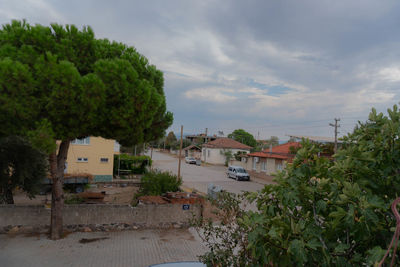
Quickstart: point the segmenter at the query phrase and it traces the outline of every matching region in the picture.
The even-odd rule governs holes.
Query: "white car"
[[[186,157],[185,160],[186,163],[191,164],[196,164],[196,159],[192,157]]]
[[[250,176],[244,168],[239,166],[229,166],[228,169],[227,174],[228,178],[233,178],[237,180],[237,181],[242,180],[250,181]]]

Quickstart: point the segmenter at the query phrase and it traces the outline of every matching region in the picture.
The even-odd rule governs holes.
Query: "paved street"
[[[207,193],[207,187],[209,183],[221,186],[224,190],[235,193],[239,193],[242,191],[254,191],[261,190],[266,183],[265,181],[252,179],[251,181],[237,181],[233,179],[227,178],[225,166],[207,165],[198,166],[191,164],[186,164],[182,159],[181,168],[181,173],[183,180],[183,185],[190,188],[194,188],[200,192]],[[153,151],[153,167],[162,170],[168,170],[176,174],[178,169],[178,158],[165,153]]]
[[[9,267],[31,266],[34,267],[58,266],[109,267],[127,266],[142,267],[160,263],[182,261],[198,261],[197,256],[204,253],[205,249],[195,232],[190,229],[173,229],[169,230],[143,230],[116,232],[112,232],[72,233],[63,239],[56,241],[49,240],[46,235],[28,236],[21,235],[13,236],[2,234],[0,237],[0,266]]]

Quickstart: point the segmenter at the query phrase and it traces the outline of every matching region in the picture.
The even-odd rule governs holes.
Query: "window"
[[[254,157],[253,158],[253,170],[257,170],[256,169],[257,160],[256,159],[258,158]]]
[[[210,157],[210,150],[207,150],[207,156]]]
[[[261,164],[261,169],[262,171],[266,171],[267,168],[266,167],[267,163],[266,165],[266,161],[262,161]]]
[[[120,149],[121,145],[116,141],[114,141],[114,152],[120,152]]]
[[[77,162],[88,162],[88,158],[80,157],[78,157],[77,160]]]
[[[282,171],[282,164],[277,164],[277,170]]]
[[[72,141],[71,140],[71,144],[84,145],[89,145],[90,143],[90,137],[85,137],[87,138],[80,139],[76,139]]]
[[[100,158],[100,162],[103,163],[108,163],[108,158]]]

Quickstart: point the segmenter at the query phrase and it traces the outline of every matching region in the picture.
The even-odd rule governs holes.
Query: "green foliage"
[[[272,144],[273,147],[279,145],[279,138],[276,136],[271,136],[270,139],[266,140],[263,140],[257,141],[257,146],[256,144],[255,151],[257,151],[268,150]]]
[[[390,205],[397,196],[400,180],[400,113],[396,105],[392,110],[388,109],[388,117],[378,113],[373,109],[367,122],[358,124],[353,133],[345,137],[342,148],[335,156],[335,161],[318,156],[325,148],[304,140],[292,163],[276,177],[277,184],[267,185],[260,193],[245,193],[247,199],[257,204],[258,211],[237,211],[235,216],[226,220],[237,230],[229,234],[233,244],[237,244],[235,249],[219,251],[223,244],[206,241],[212,251],[203,256],[202,261],[222,266],[265,266],[271,264],[278,266],[372,266],[381,260],[391,240],[396,222],[390,211]],[[204,236],[220,236],[218,226],[203,224]],[[233,258],[232,254],[241,259],[240,263],[225,264],[223,260]],[[223,211],[229,211],[229,205]],[[400,263],[396,258],[396,265]],[[240,245],[242,241],[246,246]]]
[[[13,204],[13,200],[12,191],[18,186],[32,198],[39,193],[41,186],[41,181],[46,178],[48,169],[45,154],[34,148],[32,146],[29,142],[19,137],[11,136],[12,137],[0,138],[0,203],[4,203]]]
[[[149,64],[147,59],[133,48],[120,43],[95,39],[94,33],[90,27],[84,27],[81,31],[72,25],[64,26],[53,24],[49,27],[38,25],[33,26],[23,21],[14,21],[10,24],[4,25],[0,32],[0,120],[2,124],[0,136],[19,135],[30,135],[33,145],[42,147],[46,150],[55,149],[54,145],[49,147],[48,140],[71,140],[91,135],[114,139],[123,145],[131,145],[157,139],[164,135],[164,131],[172,124],[172,114],[166,111],[166,104],[163,89],[163,73]],[[40,140],[45,142],[41,145],[35,144]]]
[[[180,191],[179,187],[180,187],[183,181],[175,175],[169,172],[164,172],[156,170],[148,172],[142,177],[141,181],[141,185],[139,193],[142,195],[152,195],[157,196],[167,192],[175,192]]]
[[[257,142],[254,137],[254,136],[242,129],[236,129],[238,130],[234,130],[230,135],[229,133],[228,138],[231,138],[246,145],[253,147],[256,147],[257,143]]]
[[[174,133],[175,132],[170,131],[167,136],[165,140],[165,145],[166,149],[176,148],[174,147],[176,147],[177,139]]]
[[[225,166],[228,166],[230,160],[233,156],[233,154],[231,150],[229,149],[224,149],[220,151],[221,155],[223,155],[225,158]]]
[[[243,151],[239,151],[233,155],[236,160],[241,161],[242,157],[243,156],[247,154],[247,152]]]
[[[201,217],[192,221],[192,225],[196,228],[204,242],[208,248],[208,252],[198,258],[208,266],[248,266],[257,263],[251,260],[251,255],[247,249],[248,243],[247,237],[248,231],[247,221],[243,220],[246,212],[241,208],[241,204],[244,199],[244,195],[238,195],[224,191],[219,193],[216,200],[210,199],[211,203],[215,207],[212,211],[219,218],[218,223],[213,222],[211,219],[205,219]]]
[[[84,201],[84,199],[75,194],[72,194],[65,198],[64,203],[67,204],[82,204]]]
[[[118,166],[120,170],[129,170],[133,174],[143,174],[146,172],[146,168],[151,166],[152,165],[152,161],[150,157],[145,155],[139,156],[134,156],[126,154],[122,154],[118,155],[114,155],[114,175],[118,173]]]

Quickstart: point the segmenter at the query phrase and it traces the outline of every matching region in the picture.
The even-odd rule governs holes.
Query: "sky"
[[[287,134],[322,136],[333,136],[335,130],[328,124],[334,122],[334,118],[340,118],[340,136],[352,130],[357,122],[366,120],[372,107],[384,112],[400,101],[400,1],[340,0],[335,1],[321,0],[281,0],[216,1],[210,0],[193,1],[157,0],[138,1],[74,0],[65,1],[47,0],[0,0],[0,24],[5,24],[14,19],[26,19],[28,23],[47,25],[51,23],[73,24],[80,28],[87,25],[92,27],[97,37],[118,41],[134,47],[159,69],[164,72],[166,98],[168,110],[174,113],[174,124],[168,129],[179,133],[182,124],[186,134],[202,134],[207,127],[209,135],[221,131],[226,135],[239,128],[245,129],[259,139],[266,139],[277,135],[281,140],[288,139]]]

